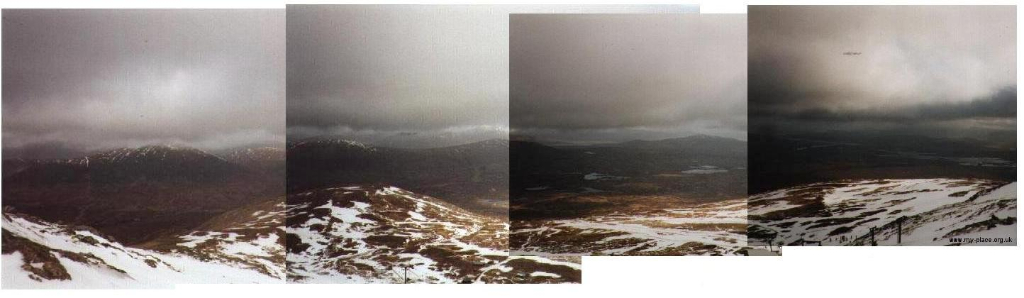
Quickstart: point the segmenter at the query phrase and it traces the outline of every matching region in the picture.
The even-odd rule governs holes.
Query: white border
[[[584,285],[227,285],[181,285],[175,290],[98,290],[76,291],[46,290],[2,290],[3,297],[191,297],[384,297],[496,298],[501,297],[615,297],[619,298],[710,297],[1023,297],[1022,247],[787,247],[783,257],[584,257]],[[336,1],[277,1],[273,0],[227,1],[78,1],[17,0],[0,3],[2,8],[284,8],[285,3],[340,3]],[[1017,5],[1017,1],[826,1],[797,0],[781,1],[642,1],[648,4],[701,4],[703,13],[746,13],[746,4],[897,4],[961,5],[988,4]],[[376,1],[382,3],[576,4],[583,3],[620,4],[624,1]],[[1018,50],[1021,42],[1018,10]],[[349,3],[369,3],[363,0]],[[1018,68],[1022,65],[1018,54]]]

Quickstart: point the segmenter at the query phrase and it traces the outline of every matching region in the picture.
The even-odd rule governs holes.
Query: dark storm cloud
[[[92,150],[157,143],[168,143],[214,149],[284,139],[284,101],[285,43],[283,10],[3,10],[3,145],[9,149],[54,144],[76,150]]]
[[[1000,119],[1015,119],[1016,97],[1016,23],[1014,6],[964,6],[792,7],[754,6],[749,9],[750,24],[750,105],[752,122],[804,120],[835,123],[846,126],[867,126],[881,122],[923,125],[954,121],[961,123],[1012,123]]]
[[[564,140],[586,138],[594,141],[645,138],[676,137],[694,133],[705,133],[743,138],[746,130],[746,21],[743,15],[676,14],[672,15],[513,15],[510,20],[510,112],[514,133],[541,135]]]
[[[525,12],[546,13],[644,13],[661,13],[695,11],[695,6],[439,6],[404,5],[289,5],[288,10],[288,137],[299,138],[321,135],[339,135],[362,140],[388,139],[387,143],[403,143],[394,140],[402,137],[428,139],[471,139],[507,135],[509,118],[509,68],[508,51],[509,13]],[[441,140],[444,145],[461,141]]]
[[[887,109],[883,108],[876,108],[856,111],[838,112],[822,109],[811,109],[798,112],[794,114],[786,114],[782,116],[800,120],[829,121],[847,122],[860,121],[912,122],[916,123],[936,121],[949,121],[980,118],[1016,118],[1016,102],[1017,94],[1015,88],[1004,88],[990,96],[966,102],[951,102],[923,103],[911,106]]]

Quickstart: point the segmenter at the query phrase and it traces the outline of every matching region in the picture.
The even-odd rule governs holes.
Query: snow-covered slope
[[[254,270],[281,280],[285,280],[285,259],[284,238],[285,204],[283,198],[276,198],[230,211],[213,218],[192,232],[176,235],[168,235],[139,246],[167,253],[183,254],[205,261],[226,264],[236,267]]]
[[[508,234],[508,223],[499,219],[475,214],[437,199],[393,187],[377,186],[353,186],[324,189],[291,195],[288,199],[288,277],[290,281],[313,283],[461,283],[556,283],[580,281],[580,266],[577,258],[554,259],[537,257],[509,257],[507,252]]]
[[[598,215],[575,219],[555,220],[533,220],[515,221],[513,239],[523,239],[513,245],[513,254],[540,255],[740,255],[746,246],[746,199],[740,199],[713,203],[699,204],[685,208],[654,210],[643,212],[615,213],[607,215]]]
[[[750,197],[750,216],[752,228],[759,236],[751,235],[751,242],[766,242],[769,238],[773,244],[798,245],[834,245],[871,245],[871,229],[875,227],[874,240],[877,245],[1015,245],[1015,242],[998,243],[999,239],[1016,236],[1016,183],[1005,184],[984,180],[940,179],[909,179],[905,180],[863,180],[813,184],[770,192]],[[979,242],[986,238],[995,242]]]
[[[2,288],[139,288],[172,287],[177,284],[190,283],[283,283],[283,279],[229,262],[223,262],[216,257],[201,259],[185,253],[165,252],[129,247],[111,240],[88,228],[67,226],[45,222],[26,215],[4,212],[2,225],[3,231]]]

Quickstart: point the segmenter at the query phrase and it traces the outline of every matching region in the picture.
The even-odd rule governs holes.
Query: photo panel
[[[3,9],[2,14],[2,287],[6,289],[165,288],[183,284],[494,283],[513,284],[582,283],[582,256],[779,256],[785,246],[1016,246],[1016,6],[750,6],[747,14],[703,14],[693,5],[289,5],[284,9]]]
[[[1016,224],[1016,8],[1012,6],[750,6],[749,23],[750,219],[749,241],[756,247],[776,251],[782,246],[919,246],[1016,245]]]
[[[509,256],[509,14],[517,12],[556,13],[669,13],[696,12],[696,6],[541,6],[291,5],[287,6],[288,38],[288,170],[288,280],[300,283],[580,283],[581,259],[576,256]]]
[[[2,13],[3,131],[3,228],[2,288],[154,288],[186,283],[285,283],[284,217],[285,71],[284,10],[36,10],[4,9]]]
[[[570,256],[593,255],[748,255],[747,232],[746,15],[710,14],[603,14],[581,15],[513,14],[510,18],[509,58],[510,170],[511,252],[516,255]]]

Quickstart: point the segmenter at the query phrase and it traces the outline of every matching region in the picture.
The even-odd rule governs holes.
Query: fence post
[[[906,217],[905,216],[901,216],[901,217],[897,219],[897,226],[898,232],[897,243],[900,244],[901,244],[902,232],[902,223]]]
[[[875,227],[871,227],[870,230],[870,238],[871,246],[877,246],[877,242],[875,240]]]

